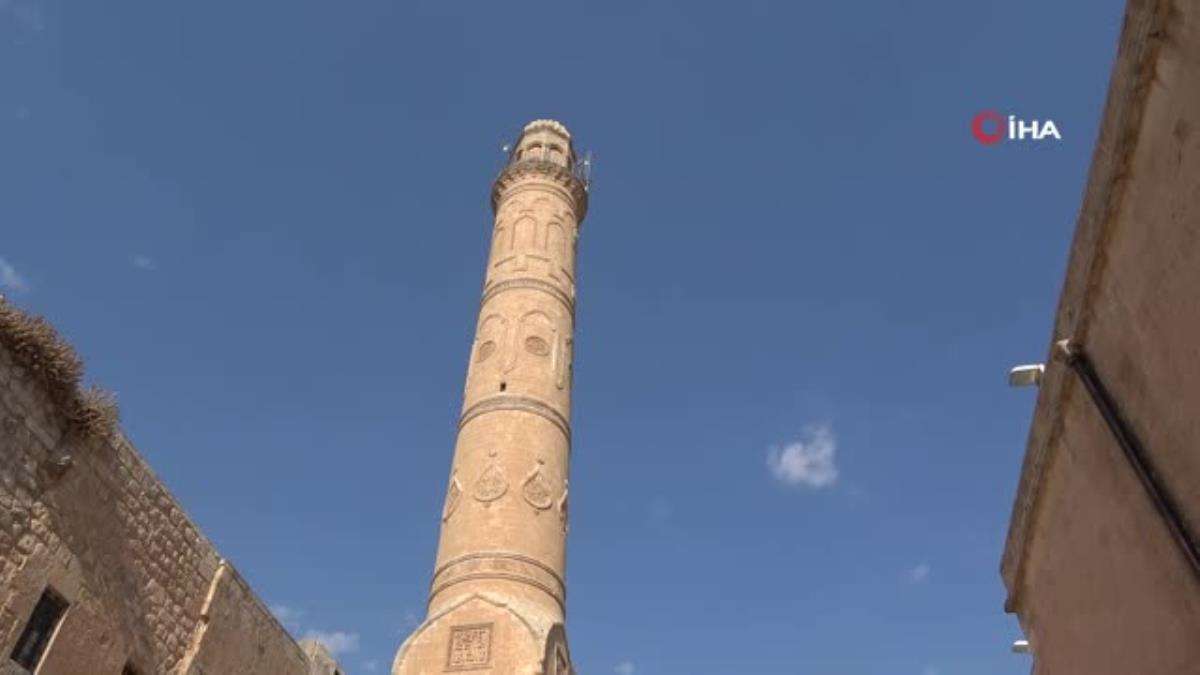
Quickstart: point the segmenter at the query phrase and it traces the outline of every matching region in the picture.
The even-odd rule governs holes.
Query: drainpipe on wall
[[[1200,548],[1187,528],[1180,509],[1155,470],[1142,444],[1126,421],[1083,349],[1064,339],[1056,343],[1056,355],[1066,363],[1082,382],[1125,456],[1196,576],[1200,581]]]

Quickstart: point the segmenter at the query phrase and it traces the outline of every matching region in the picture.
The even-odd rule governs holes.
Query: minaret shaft
[[[398,653],[394,673],[443,672],[427,669],[434,659],[446,658],[445,670],[485,670],[481,659],[490,658],[492,672],[526,672],[516,666],[529,662],[529,672],[570,673],[563,629],[566,603],[565,550],[568,516],[576,241],[587,203],[586,185],[576,174],[569,132],[557,122],[541,120],[529,123],[493,189],[494,225],[475,337],[469,357],[462,411],[442,516],[441,532],[426,621]],[[542,626],[544,633],[528,647],[502,643],[508,621],[459,624],[455,617],[488,616],[487,603],[507,609],[528,627]],[[452,617],[450,633],[431,627],[443,617]],[[445,643],[445,654],[429,645]],[[476,610],[462,609],[474,602]]]
[[[445,509],[430,610],[435,612],[449,588],[459,584],[494,587],[496,581],[561,615],[565,606],[565,539],[570,436],[570,407],[575,285],[574,279],[577,220],[572,197],[550,177],[532,173],[500,193],[484,289],[467,375],[462,413]]]

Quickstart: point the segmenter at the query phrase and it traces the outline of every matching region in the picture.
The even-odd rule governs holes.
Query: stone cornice
[[[570,422],[559,412],[547,404],[532,397],[510,394],[489,397],[477,402],[462,412],[458,426],[460,431],[469,422],[477,417],[488,413],[500,411],[519,411],[526,412],[540,416],[548,420],[562,431],[569,445],[571,438]]]
[[[497,579],[520,582],[541,590],[551,596],[565,612],[566,585],[561,576],[548,565],[527,555],[503,551],[482,551],[457,557],[439,566],[435,571],[431,583],[429,602],[445,589],[460,583],[482,579]]]
[[[544,292],[554,297],[567,309],[569,314],[573,317],[575,308],[574,302],[564,291],[550,283],[540,279],[527,277],[499,281],[485,290],[480,302],[481,306],[485,304],[495,296],[507,290],[522,289],[532,289]]]
[[[569,168],[547,160],[537,159],[526,159],[513,162],[503,168],[493,183],[491,194],[492,211],[497,211],[503,197],[509,188],[520,178],[531,175],[538,175],[549,178],[562,188],[574,205],[577,216],[577,223],[580,228],[587,212],[588,204],[588,183]]]

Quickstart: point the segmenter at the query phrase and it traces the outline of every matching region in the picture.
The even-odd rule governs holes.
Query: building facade
[[[573,671],[565,633],[566,595],[565,575],[571,441],[570,423],[577,239],[587,206],[587,185],[566,127],[549,119],[528,123],[493,187],[494,225],[475,337],[468,362],[462,413],[441,518],[441,533],[425,620],[400,647],[393,666],[394,675],[416,675],[461,671],[522,674],[567,675]]]
[[[1017,614],[1032,651],[1036,675],[1181,674],[1200,671],[1200,562],[1196,534],[1200,532],[1200,264],[1200,49],[1200,5],[1168,1],[1130,0],[1048,351],[1001,568],[1009,611]]]
[[[70,347],[43,321],[29,316],[0,300],[0,675],[221,675],[240,673],[291,675],[333,675],[341,671],[321,645],[297,643],[238,574],[198,529],[116,426],[115,409],[101,397],[79,388],[81,366]]]

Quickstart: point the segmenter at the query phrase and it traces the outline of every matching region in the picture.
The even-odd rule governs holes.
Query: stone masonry
[[[47,589],[68,603],[35,667],[37,675],[206,674],[329,675],[337,669],[320,647],[304,652],[228,562],[221,557],[119,431],[101,439],[71,439],[50,396],[0,338],[0,674],[24,674],[29,672],[10,657],[42,595]]]
[[[442,528],[426,619],[399,649],[393,668],[394,675],[416,675],[460,671],[531,675],[567,675],[573,672],[564,629],[566,609],[565,549],[568,520],[568,468],[571,446],[570,406],[574,327],[576,242],[587,204],[587,178],[580,175],[569,131],[557,121],[536,120],[527,125],[493,187],[494,226],[476,333],[468,364],[462,414],[441,518]]]

